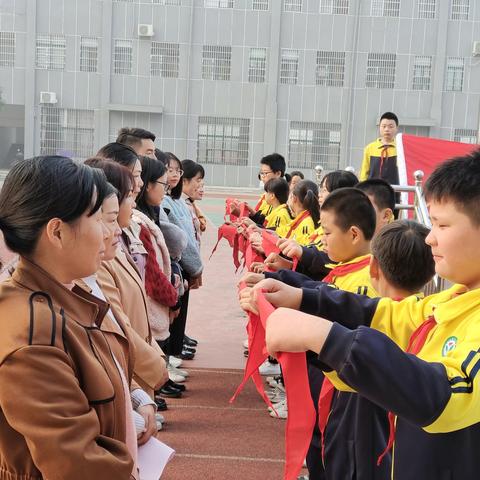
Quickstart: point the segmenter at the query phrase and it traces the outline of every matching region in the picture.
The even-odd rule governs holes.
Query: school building
[[[475,143],[479,129],[480,83],[480,2],[473,0],[0,0],[0,169],[7,169],[15,159],[34,155],[59,153],[82,159],[95,153],[98,147],[114,139],[120,126],[139,126],[156,132],[160,149],[199,161],[205,166],[209,185],[232,186],[256,186],[259,157],[276,150],[285,155],[289,169],[309,171],[318,164],[329,170],[352,165],[358,170],[364,145],[375,138],[379,114],[390,109],[399,116],[404,132]]]

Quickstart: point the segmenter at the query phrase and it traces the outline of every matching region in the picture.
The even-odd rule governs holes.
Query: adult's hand
[[[156,409],[154,405],[147,405],[139,407],[136,411],[145,419],[145,430],[137,440],[138,445],[142,445],[146,443],[151,437],[157,433],[157,428],[155,415]]]

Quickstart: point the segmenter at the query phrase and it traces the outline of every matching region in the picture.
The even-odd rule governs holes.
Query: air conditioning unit
[[[473,52],[472,50],[473,56],[480,56],[480,41],[475,41],[473,44]]]
[[[40,92],[40,103],[43,104],[56,104],[57,102],[57,96],[55,92],[48,92],[42,91],[44,92]]]
[[[154,34],[153,25],[149,24],[139,24],[138,27],[138,36],[143,37],[153,37]]]

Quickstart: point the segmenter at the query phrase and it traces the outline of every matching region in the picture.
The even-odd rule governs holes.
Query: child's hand
[[[265,279],[256,284],[253,288],[255,300],[257,291],[264,291],[265,298],[274,306],[278,308],[283,307],[295,309],[299,309],[303,296],[303,291],[299,288],[292,287],[278,280],[272,279]]]
[[[257,272],[248,272],[240,279],[240,283],[244,283],[248,286],[246,287],[251,287],[255,285],[259,282],[265,279],[265,275],[263,273]]]
[[[282,254],[290,258],[296,258],[300,259],[302,257],[303,251],[302,247],[293,239],[288,239],[282,238],[278,240],[277,245],[281,249]]]
[[[266,267],[273,271],[277,271],[281,269],[287,269],[291,270],[293,267],[293,262],[286,259],[275,253],[269,254],[264,263]]]
[[[256,274],[261,274],[265,271],[266,267],[263,262],[253,262],[250,266],[251,271],[255,273]],[[263,278],[262,279],[265,277],[262,275]]]
[[[250,312],[255,314],[259,314],[258,313],[255,297],[254,299],[252,288],[251,287],[247,287],[242,289],[239,293],[239,299],[240,307],[246,312]]]

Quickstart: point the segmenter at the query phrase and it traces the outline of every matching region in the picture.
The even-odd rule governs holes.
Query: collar
[[[480,308],[480,288],[472,290],[467,290],[465,286],[461,285],[455,285],[449,289],[434,296],[432,302],[433,315],[437,323],[444,323],[454,321],[460,318],[464,318],[477,315]]]
[[[50,274],[37,265],[23,257],[21,257],[12,276],[13,281],[27,289],[33,292],[40,291],[47,293],[52,299],[53,303],[63,308],[67,316],[73,319],[78,323],[85,327],[92,327],[94,324],[100,328],[104,317],[109,308],[108,304],[97,299],[89,293],[76,286],[71,290],[68,289],[51,276]]]
[[[367,254],[362,256],[356,257],[351,260],[345,262],[333,263],[324,265],[328,268],[332,269],[336,267],[341,266],[359,263],[368,257],[369,259],[371,256],[371,254]]]
[[[377,141],[379,143],[378,148],[380,149],[386,147],[386,146],[391,147],[396,147],[396,141],[395,139],[391,142],[387,144],[385,144],[381,138],[378,138]]]

